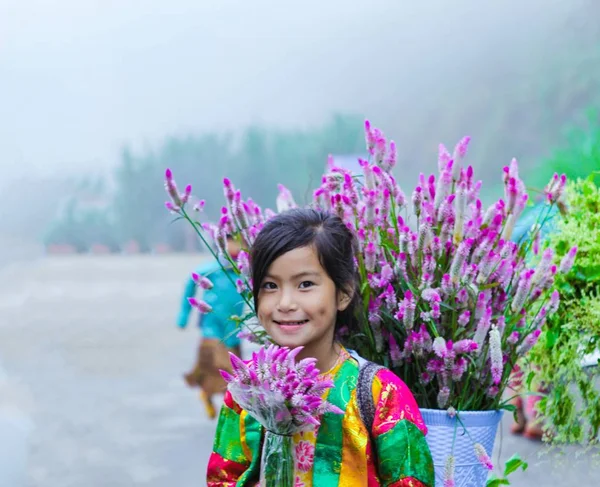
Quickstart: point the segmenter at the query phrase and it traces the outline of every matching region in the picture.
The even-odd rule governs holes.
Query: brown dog
[[[207,414],[211,420],[216,418],[217,414],[212,400],[213,394],[223,394],[226,389],[226,383],[218,371],[221,369],[231,373],[232,371],[228,351],[240,356],[240,351],[238,347],[234,349],[228,349],[219,339],[201,339],[198,351],[196,364],[190,372],[184,375],[184,378],[189,387],[200,387],[200,397],[205,406]]]

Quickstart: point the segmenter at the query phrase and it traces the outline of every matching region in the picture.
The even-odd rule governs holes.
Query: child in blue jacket
[[[228,353],[230,351],[240,356],[240,342],[236,332],[236,323],[231,319],[231,315],[241,315],[243,311],[243,301],[233,283],[238,278],[233,270],[225,264],[225,271],[217,260],[212,260],[196,268],[196,273],[207,277],[213,284],[213,289],[203,291],[202,299],[212,307],[212,311],[204,315],[200,315],[199,324],[201,335],[196,364],[190,372],[183,376],[190,387],[200,387],[200,396],[206,408],[208,416],[212,419],[216,417],[216,411],[212,401],[212,396],[217,393],[224,393],[226,385],[220,374],[218,369],[230,369]],[[177,324],[182,330],[187,326],[191,309],[188,298],[195,296],[197,289],[191,276],[187,283],[182,297],[180,313],[177,319]],[[233,239],[228,237],[228,252],[235,259],[239,253],[240,245]]]

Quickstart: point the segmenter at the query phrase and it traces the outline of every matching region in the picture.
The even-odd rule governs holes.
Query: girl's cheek
[[[258,314],[263,314],[268,313],[272,310],[275,301],[274,297],[274,293],[267,294],[265,293],[260,297],[258,305],[258,311],[257,309]]]

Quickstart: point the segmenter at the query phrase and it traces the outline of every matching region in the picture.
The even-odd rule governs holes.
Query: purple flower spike
[[[177,190],[177,187],[173,177],[172,171],[170,169],[166,169],[165,174],[165,189],[171,198],[174,206],[178,208],[181,208],[183,204]],[[170,209],[168,205],[167,208]]]
[[[342,410],[322,399],[325,392],[334,386],[333,382],[322,377],[315,366],[316,358],[306,358],[297,362],[298,355],[302,350],[302,346],[292,349],[272,345],[262,348],[252,354],[252,359],[246,363],[232,353],[230,357],[233,374],[221,373],[228,384],[228,388],[234,400],[251,415],[275,433],[289,435],[309,429],[313,426],[318,426],[320,416],[325,413],[343,414]]]
[[[560,264],[560,272],[565,273],[569,272],[573,267],[578,250],[577,246],[573,246],[569,251],[562,260]]]
[[[207,278],[196,273],[192,273],[192,278],[195,283],[200,287],[205,290],[208,290],[213,288],[213,283]]]
[[[200,299],[198,299],[191,297],[193,298],[188,298],[188,301],[192,307],[196,308],[201,314],[205,314],[210,312],[212,311],[212,307],[204,301]]]
[[[493,464],[491,460],[484,447],[481,444],[477,443],[474,446],[475,454],[478,460],[483,466],[489,470],[493,470]]]

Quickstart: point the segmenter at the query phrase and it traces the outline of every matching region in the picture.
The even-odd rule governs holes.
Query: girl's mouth
[[[274,320],[274,322],[278,325],[282,327],[299,327],[305,324],[310,320],[306,319],[305,320],[293,321],[278,321]]]
[[[309,320],[287,321],[273,321],[277,324],[280,330],[284,333],[289,333],[294,334],[298,332],[303,329],[303,328]]]

